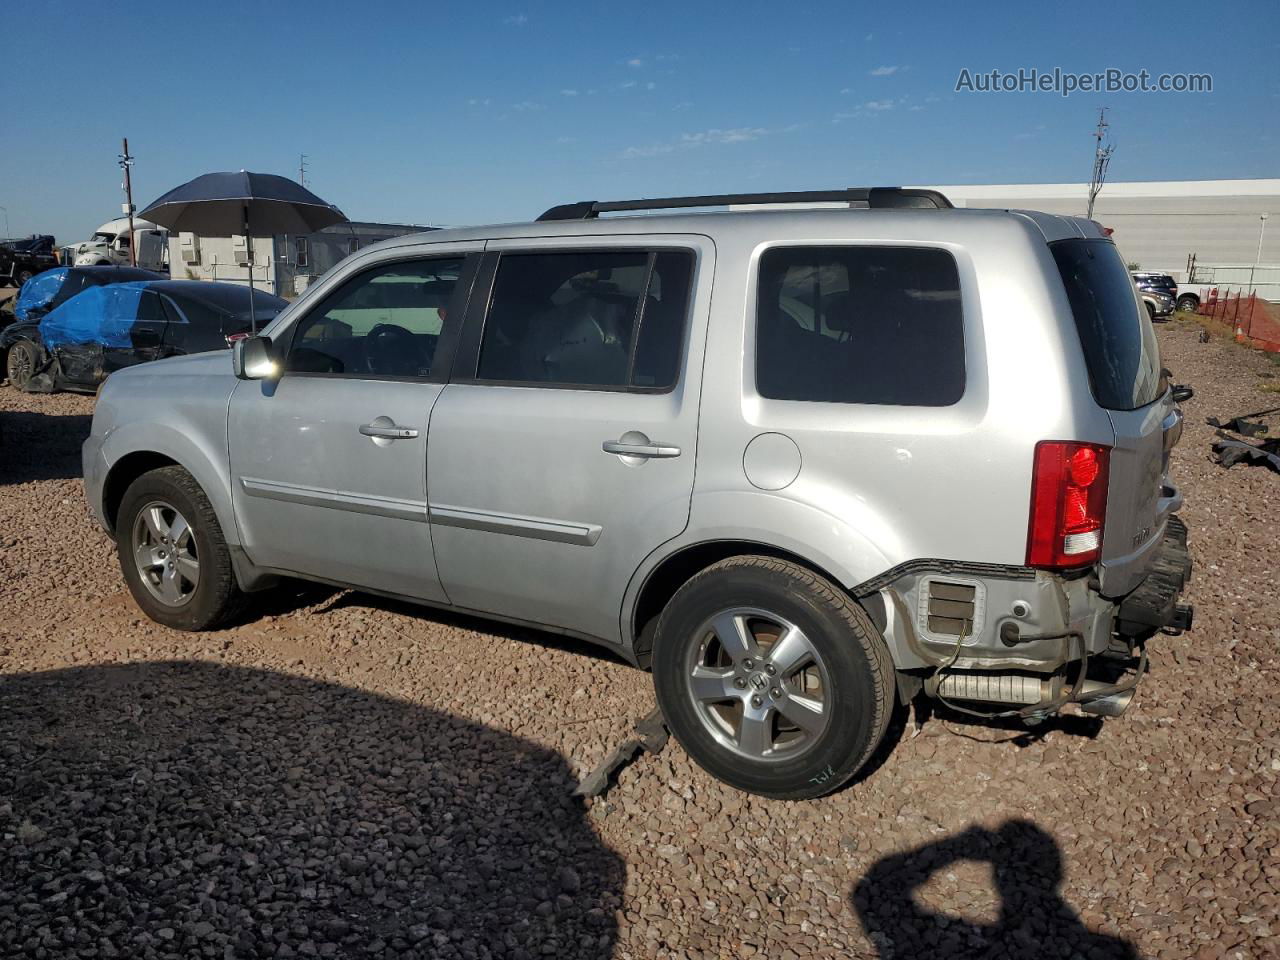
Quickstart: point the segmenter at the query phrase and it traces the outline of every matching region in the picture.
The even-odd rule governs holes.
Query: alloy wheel
[[[703,726],[724,747],[741,756],[758,761],[778,761],[796,758],[812,748],[828,727],[831,711],[829,674],[815,646],[800,627],[780,615],[756,608],[738,607],[722,611],[709,619],[698,631],[688,659],[688,694]]]
[[[163,500],[155,500],[148,503],[138,512],[133,525],[131,544],[136,568],[142,583],[157,600],[169,606],[182,606],[190,600],[200,582],[200,565],[196,544],[190,524],[174,506]]]

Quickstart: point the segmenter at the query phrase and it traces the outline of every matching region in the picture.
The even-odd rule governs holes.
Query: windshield
[[[1133,282],[1112,241],[1076,239],[1051,244],[1051,249],[1064,284],[1088,367],[1093,395],[1100,406],[1114,410],[1133,410],[1153,402],[1162,392],[1159,349],[1151,323],[1135,294]]]

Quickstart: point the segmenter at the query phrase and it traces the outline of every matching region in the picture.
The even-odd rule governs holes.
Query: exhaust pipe
[[[1118,717],[1127,710],[1134,697],[1135,687],[1131,686],[1118,692],[1114,692],[1116,685],[1094,680],[1086,679],[1081,685],[1077,698],[1080,710],[1088,714],[1107,717]]]

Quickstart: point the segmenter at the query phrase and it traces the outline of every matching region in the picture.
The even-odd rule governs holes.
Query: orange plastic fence
[[[1233,325],[1236,340],[1269,352],[1280,352],[1280,317],[1273,306],[1251,294],[1247,297],[1238,293],[1234,295],[1220,295],[1217,287],[1210,289],[1208,296],[1200,305],[1198,313]]]

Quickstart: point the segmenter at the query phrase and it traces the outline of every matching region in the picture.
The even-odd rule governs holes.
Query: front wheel
[[[23,286],[27,281],[31,279],[34,274],[30,269],[23,269],[17,274],[16,281],[16,285],[19,287]]]
[[[6,374],[11,385],[17,389],[26,391],[35,375],[39,358],[38,349],[35,344],[27,340],[18,340],[10,346],[6,359]]]
[[[1176,304],[1176,309],[1184,312],[1196,312],[1200,303],[1196,296],[1186,295],[1178,298]]]
[[[714,776],[739,789],[779,799],[805,799],[828,793],[848,781],[869,758],[884,736],[894,701],[893,666],[885,643],[863,610],[833,584],[799,565],[770,557],[750,556],[725,559],[696,575],[677,592],[661,615],[654,641],[653,672],[657,700],[672,731],[693,760]]]
[[[196,631],[210,629],[225,621],[240,608],[243,596],[234,578],[230,553],[213,508],[202,489],[184,468],[172,466],[145,472],[125,491],[115,525],[118,557],[126,583],[139,607],[154,621],[179,630]]]

